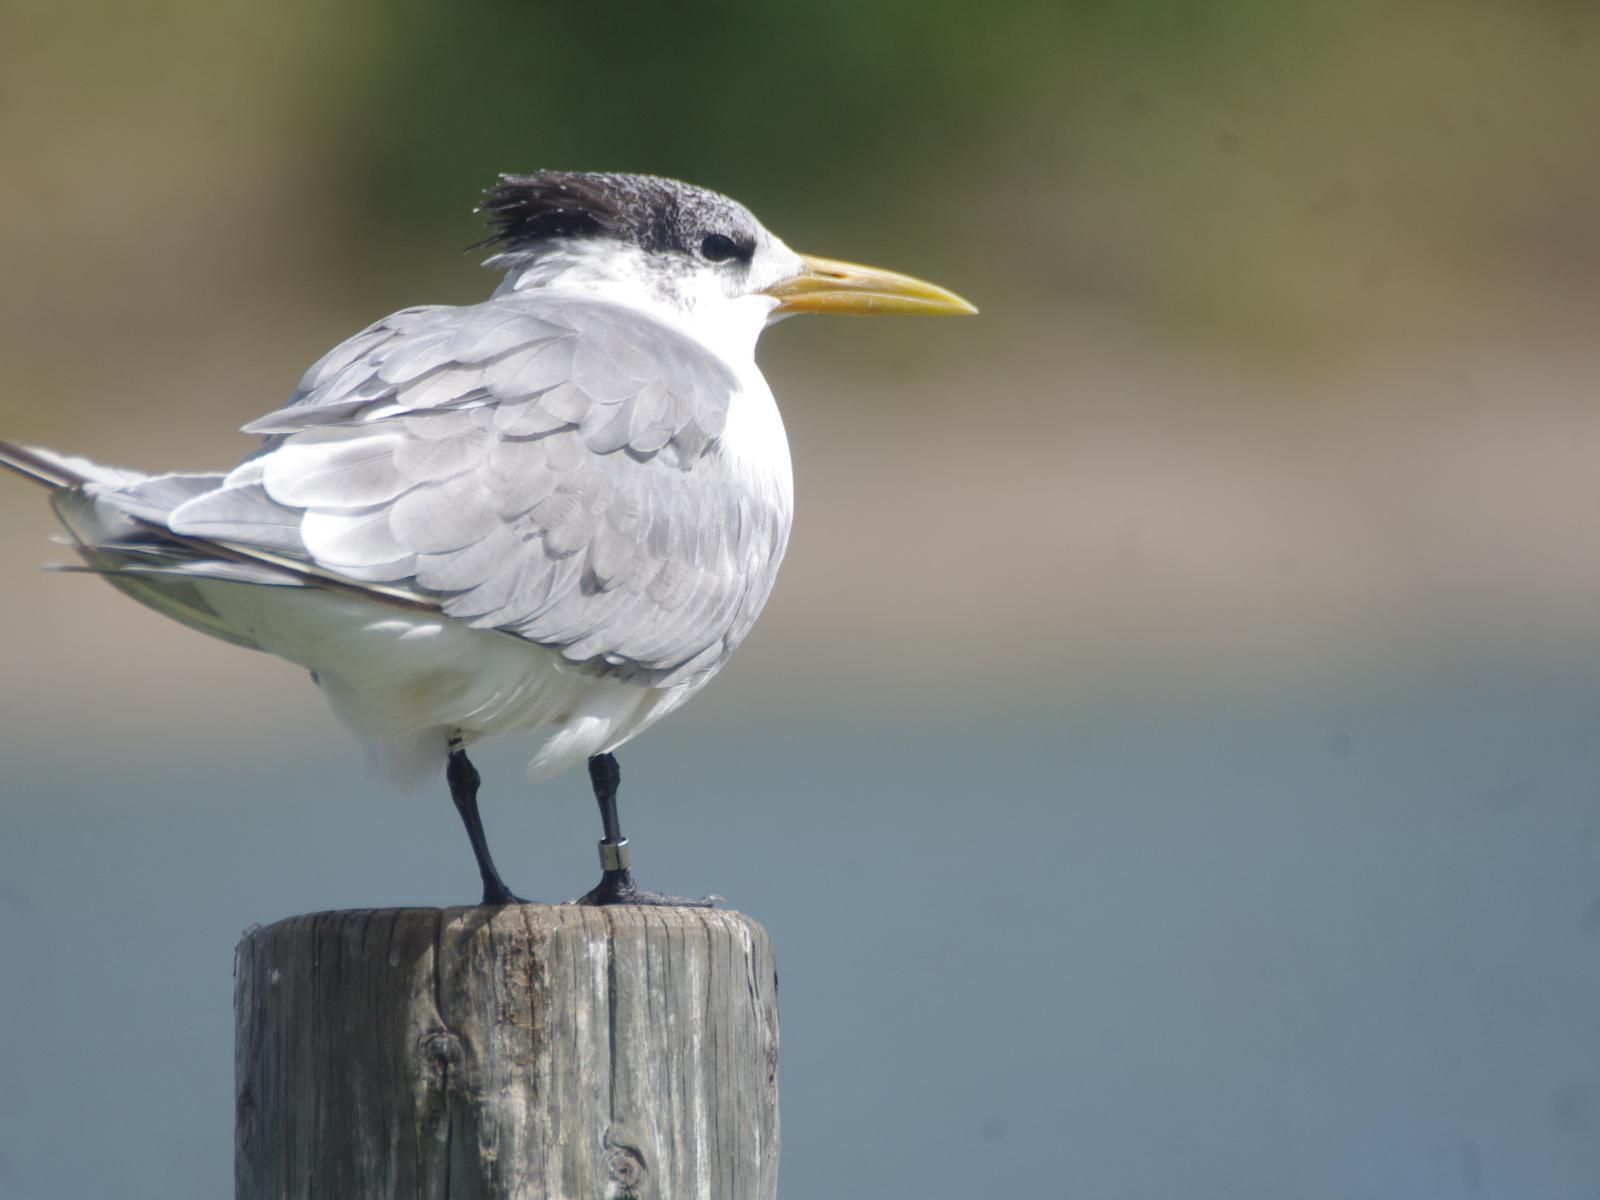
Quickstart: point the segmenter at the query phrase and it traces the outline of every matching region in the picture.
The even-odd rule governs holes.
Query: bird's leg
[[[446,775],[454,804],[465,826],[483,883],[483,906],[499,906],[524,902],[510,891],[501,878],[492,860],[478,810],[477,799],[480,775],[468,759],[460,740],[451,739]]]
[[[600,885],[573,903],[589,906],[624,904],[639,905],[712,907],[718,898],[691,899],[640,890],[632,877],[627,839],[621,833],[617,807],[617,794],[620,782],[620,769],[614,756],[608,752],[589,758],[588,764],[591,781],[600,812],[604,836],[599,845],[602,873]]]

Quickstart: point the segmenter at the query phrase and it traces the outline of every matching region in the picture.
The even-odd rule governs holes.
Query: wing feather
[[[740,380],[720,359],[676,330],[615,305],[517,293],[471,307],[408,309],[362,331],[312,365],[286,407],[246,427],[267,437],[261,450],[226,477],[148,486],[126,504],[165,519],[172,531],[303,561],[312,573],[381,586],[382,594],[427,604],[459,619],[558,648],[573,662],[663,686],[716,668],[748,630],[770,591],[790,524],[787,477],[760,478],[720,443]]]
[[[341,430],[322,429],[288,440],[280,449],[262,460],[262,484],[272,500],[287,506],[303,508],[356,509],[393,501],[414,483],[396,465],[396,451],[402,439],[396,431],[376,429],[351,438]]]

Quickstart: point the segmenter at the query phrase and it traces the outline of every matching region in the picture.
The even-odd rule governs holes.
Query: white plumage
[[[970,311],[960,300],[917,280],[796,255],[730,199],[647,177],[547,174],[505,178],[487,199],[504,283],[481,305],[404,309],[347,339],[306,372],[287,405],[246,427],[262,445],[228,474],[146,476],[0,442],[0,461],[46,485],[87,564],[134,598],[205,633],[276,655],[311,670],[333,709],[394,780],[435,778],[449,753],[491,733],[531,733],[543,738],[529,772],[540,779],[621,746],[705,686],[751,629],[775,582],[792,521],[791,460],[776,402],[753,360],[756,338],[768,322],[791,311]]]

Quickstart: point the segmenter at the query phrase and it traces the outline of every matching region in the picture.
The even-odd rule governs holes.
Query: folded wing
[[[789,528],[787,492],[743,471],[720,442],[740,381],[721,361],[675,330],[616,306],[507,295],[473,307],[404,310],[349,339],[309,370],[288,405],[245,429],[266,435],[262,449],[218,482],[136,485],[122,494],[138,518],[270,563],[303,564],[310,575],[433,606],[458,619],[560,649],[568,660],[663,686],[715,669],[747,632],[770,591]]]

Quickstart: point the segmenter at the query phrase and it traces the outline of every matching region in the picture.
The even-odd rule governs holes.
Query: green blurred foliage
[[[1199,320],[1345,328],[1398,261],[1460,257],[1527,236],[1528,190],[1542,177],[1561,215],[1574,218],[1600,188],[1582,145],[1599,94],[1582,41],[1587,12],[1571,5],[1421,4],[1168,0],[976,4],[943,2],[570,5],[497,3],[371,5],[340,22],[334,83],[344,94],[321,106],[327,157],[374,245],[430,234],[498,171],[554,165],[651,171],[700,181],[744,198],[777,228],[810,246],[847,246],[855,226],[895,230],[879,252],[898,256],[942,241],[943,255],[1036,288],[1086,291]]]
[[[362,146],[364,174],[401,200],[395,217],[427,211],[456,178],[478,176],[508,164],[623,167],[712,180],[727,188],[783,189],[803,179],[815,193],[881,199],[894,195],[906,180],[948,186],[1029,110],[1059,115],[1117,74],[1156,83],[1162,75],[1200,79],[1251,52],[1228,32],[1241,26],[1257,44],[1298,20],[1281,7],[1256,3],[1223,9],[1173,0],[1156,4],[1034,3],[985,6],[905,0],[862,3],[627,5],[517,4],[504,1],[470,7],[424,6],[410,9],[390,28],[384,69],[337,135]],[[787,203],[808,208],[804,193]]]
[[[873,209],[911,216],[930,192],[956,213],[976,199],[986,211],[1009,178],[1025,190],[1093,158],[1106,109],[1138,119],[1175,92],[1198,91],[1226,100],[1275,43],[1320,58],[1330,43],[1313,7],[1259,3],[1208,5],[1179,0],[1139,4],[1033,2],[983,6],[891,0],[870,5],[829,0],[820,3],[643,5],[512,4],[392,6],[373,16],[382,29],[365,42],[369,80],[327,132],[348,154],[350,177],[387,201],[377,215],[382,236],[435,221],[441,208],[459,203],[462,179],[485,180],[498,170],[552,165],[623,168],[684,176],[750,197],[773,221]]]
[[[916,256],[920,270],[954,269],[956,284],[1087,298],[1189,322],[1296,336],[1333,335],[1437,307],[1485,272],[1574,274],[1597,258],[1589,215],[1600,201],[1600,164],[1589,148],[1600,98],[1594,6],[1567,0],[1423,0],[1404,6],[1381,0],[1071,0],[975,4],[936,0],[596,4],[355,0],[340,5],[84,1],[68,7],[12,0],[0,49],[0,134],[23,172],[58,142],[106,155],[131,189],[207,162],[216,191],[192,202],[216,206],[232,172],[273,171],[302,234],[343,275],[394,284],[397,244],[467,245],[477,233],[469,207],[497,172],[551,166],[652,171],[701,182],[740,197],[796,244],[845,255]]]

